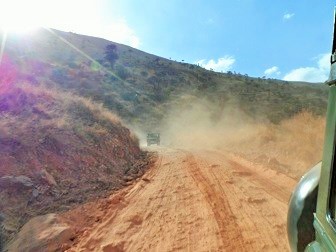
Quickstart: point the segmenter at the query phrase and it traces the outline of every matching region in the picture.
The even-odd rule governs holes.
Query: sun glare
[[[34,0],[29,1],[15,0],[0,0],[0,28],[7,32],[28,32],[32,30],[37,27],[42,25],[41,15],[39,15],[39,11],[43,5],[43,1],[39,0],[40,1]]]
[[[102,7],[102,0],[92,1],[94,0],[0,0],[0,29],[9,32],[26,32],[38,27],[54,28],[67,31],[78,30],[78,32],[87,33],[93,30],[96,30],[100,20],[99,11]]]

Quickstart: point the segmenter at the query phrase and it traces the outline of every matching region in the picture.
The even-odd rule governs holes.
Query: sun
[[[32,30],[42,25],[43,21],[42,19],[43,15],[40,14],[40,11],[44,9],[45,3],[41,0],[0,0],[0,28],[7,32],[27,32]]]
[[[101,18],[100,15],[102,12],[105,0],[0,0],[0,29],[9,32],[27,32],[38,27],[53,28],[66,31],[77,30],[83,33],[88,33],[91,31],[95,31],[99,26]]]

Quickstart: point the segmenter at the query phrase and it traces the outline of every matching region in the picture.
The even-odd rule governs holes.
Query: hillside
[[[276,123],[306,109],[318,115],[323,115],[326,109],[327,89],[324,85],[318,84],[291,82],[270,79],[252,78],[246,75],[231,73],[218,73],[206,70],[196,65],[172,61],[125,46],[102,39],[54,30],[40,30],[34,34],[22,36],[8,36],[6,41],[5,52],[13,65],[21,74],[16,78],[33,83],[44,83],[49,86],[56,86],[65,90],[70,90],[80,95],[102,103],[121,117],[131,126],[144,131],[161,129],[162,121],[175,103],[179,103],[182,95],[185,103],[201,99],[205,99],[213,105],[209,111],[215,119],[221,114],[224,108],[233,105],[251,116]]]
[[[119,118],[98,104],[72,94],[53,89],[28,85],[4,85],[4,80],[0,86],[0,189],[0,212],[3,223],[3,229],[0,234],[0,238],[6,241],[14,235],[30,218],[42,214],[67,210],[74,206],[87,201],[108,195],[111,191],[116,190],[126,185],[129,181],[142,175],[147,166],[146,155],[140,150],[138,140],[128,129],[124,127]]]

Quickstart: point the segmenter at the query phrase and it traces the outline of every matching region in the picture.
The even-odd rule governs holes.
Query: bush
[[[120,78],[124,80],[128,78],[130,75],[130,74],[126,68],[121,65],[117,65],[116,68],[116,75]]]
[[[148,72],[146,71],[141,71],[141,75],[144,77],[147,77],[148,76]]]
[[[113,67],[116,61],[119,57],[118,58],[117,47],[115,44],[110,44],[106,46],[104,59],[108,61],[110,63],[111,67]]]

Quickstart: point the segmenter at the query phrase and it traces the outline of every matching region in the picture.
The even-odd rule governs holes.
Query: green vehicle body
[[[160,133],[148,133],[147,136],[147,146],[149,146],[153,144],[160,145]]]
[[[315,241],[314,241],[307,245],[306,251],[336,251],[336,215],[335,196],[336,198],[335,189],[336,183],[335,142],[336,110],[335,106],[336,102],[336,89],[335,82],[329,82],[330,88],[327,115],[327,121],[324,148],[319,186],[317,200],[316,212],[314,215],[314,220],[313,224],[315,231]]]
[[[333,45],[331,59],[331,67],[329,80],[325,83],[329,86],[329,93],[324,147],[323,151],[322,164],[319,164],[304,176],[299,183],[292,195],[289,208],[288,221],[288,237],[291,249],[293,251],[323,252],[336,251],[336,147],[336,76],[336,12],[335,12],[334,35]],[[309,220],[303,225],[304,221],[298,221],[304,219]],[[313,189],[317,192],[315,196],[312,193]]]

